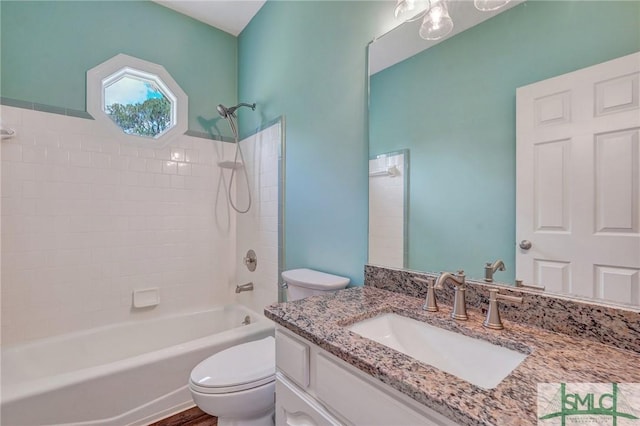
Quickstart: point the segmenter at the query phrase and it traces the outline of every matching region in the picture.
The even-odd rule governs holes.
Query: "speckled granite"
[[[536,424],[537,383],[582,382],[640,382],[640,354],[505,320],[505,330],[495,331],[482,327],[483,316],[479,311],[469,310],[469,321],[457,322],[449,318],[450,308],[442,305],[440,312],[428,313],[422,310],[423,299],[379,289],[371,286],[342,290],[333,295],[312,297],[302,300],[268,306],[264,313],[272,320],[412,398],[461,424],[472,425],[507,425],[512,426]],[[493,390],[486,390],[349,331],[344,327],[360,320],[387,312],[393,312],[530,354],[523,362]]]
[[[539,291],[520,289],[513,287],[501,286],[502,293],[523,297],[523,305],[516,305],[505,303],[500,304],[501,318],[530,325],[552,331],[611,345],[619,348],[640,352],[640,310],[617,308],[569,299],[543,293]],[[370,286],[422,298],[426,296],[426,284],[413,281],[413,277],[437,276],[437,274],[416,272],[365,265],[365,286]],[[468,307],[481,310],[488,308],[488,294],[487,287],[497,287],[483,282],[467,280],[466,298]],[[453,304],[454,291],[451,285],[436,292],[438,303]]]

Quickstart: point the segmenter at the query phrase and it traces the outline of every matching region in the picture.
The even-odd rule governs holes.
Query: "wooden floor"
[[[150,425],[151,426],[217,426],[217,418],[209,415],[200,410],[197,406],[184,411],[167,418],[161,420]]]

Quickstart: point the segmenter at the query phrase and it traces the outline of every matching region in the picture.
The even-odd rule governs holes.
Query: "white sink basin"
[[[387,313],[379,316],[358,322],[348,327],[350,331],[377,342],[425,363],[458,377],[484,389],[493,389],[528,356],[522,353],[454,332],[442,329],[416,320],[391,313]]]

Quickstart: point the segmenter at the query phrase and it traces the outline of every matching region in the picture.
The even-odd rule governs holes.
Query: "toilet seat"
[[[275,378],[275,339],[270,336],[263,339],[234,346],[217,353],[199,363],[192,371],[190,377],[190,386],[193,391],[206,394],[221,394],[241,391],[258,387],[273,382]]]
[[[339,290],[344,288],[349,284],[350,280],[349,278],[339,276],[305,268],[299,268],[282,272],[281,276],[286,283],[292,285],[305,288],[324,291]]]

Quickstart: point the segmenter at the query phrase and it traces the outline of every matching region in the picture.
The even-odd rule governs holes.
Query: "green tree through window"
[[[167,98],[162,96],[148,99],[142,103],[128,104],[124,105],[119,103],[115,103],[106,106],[106,112],[117,125],[122,128],[125,133],[137,135],[154,137],[166,130],[171,124],[171,104]]]

